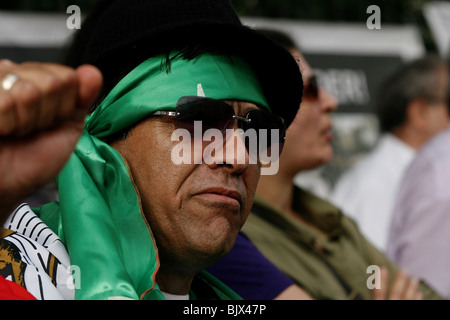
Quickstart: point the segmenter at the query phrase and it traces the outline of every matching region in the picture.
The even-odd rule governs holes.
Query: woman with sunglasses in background
[[[293,122],[287,129],[283,152],[280,156],[278,174],[261,176],[251,212],[230,254],[221,260],[208,270],[227,284],[246,299],[290,299],[294,298],[333,299],[440,299],[440,297],[425,284],[409,278],[405,272],[401,271],[368,241],[358,229],[357,225],[340,211],[337,207],[307,191],[293,185],[294,176],[302,171],[315,168],[328,162],[333,157],[330,113],[337,109],[337,103],[325,90],[317,86],[317,82],[310,67],[293,42],[287,35],[273,30],[259,30],[264,34],[286,47],[297,61],[305,83],[301,106]],[[285,294],[293,288],[303,291],[303,297]],[[280,271],[289,278],[291,282],[280,275]]]

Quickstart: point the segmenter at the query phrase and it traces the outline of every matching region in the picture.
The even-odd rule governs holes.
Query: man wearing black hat
[[[21,257],[0,270],[0,274],[25,287],[36,299],[57,298],[98,299],[128,298],[137,299],[237,299],[237,295],[203,270],[228,252],[248,215],[261,170],[261,161],[252,162],[254,149],[241,133],[253,130],[258,138],[257,159],[265,152],[281,152],[285,128],[295,116],[301,99],[301,75],[289,52],[243,25],[226,0],[166,1],[118,0],[101,2],[84,24],[74,43],[68,62],[75,69],[53,64],[15,64],[9,61],[0,63],[0,136],[0,217],[13,211],[0,231],[1,245]],[[57,176],[60,200],[31,210],[26,204],[14,209],[26,195]],[[187,161],[180,164],[174,161],[174,148],[181,146]],[[64,270],[70,270],[70,277],[64,276]],[[213,161],[206,161],[205,156],[212,156]]]

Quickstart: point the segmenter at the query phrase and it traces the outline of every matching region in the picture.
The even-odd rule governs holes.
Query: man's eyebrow
[[[262,107],[255,104],[245,103],[244,105],[240,104],[238,106],[238,110],[237,114],[240,115],[247,115],[247,113],[253,110],[257,110],[262,109]]]
[[[232,107],[233,107],[234,103],[237,102],[237,110],[236,115],[240,116],[244,116],[248,114],[247,113],[253,110],[259,110],[264,108],[256,104],[250,102],[231,100],[222,100],[226,103]]]

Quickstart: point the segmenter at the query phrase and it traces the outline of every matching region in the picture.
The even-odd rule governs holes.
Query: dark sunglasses
[[[310,98],[317,99],[318,97],[318,93],[319,89],[317,79],[318,78],[314,75],[312,75],[306,85],[304,86],[303,95],[306,98]]]
[[[244,117],[236,115],[232,106],[223,101],[210,98],[194,96],[183,96],[177,101],[176,111],[156,111],[151,116],[169,116],[174,117],[175,125],[179,128],[187,129],[190,133],[194,131],[194,122],[201,121],[203,134],[207,129],[219,129],[224,135],[227,129],[233,129],[236,120],[239,128],[245,131],[253,128],[256,132],[258,143],[263,136],[267,140],[265,145],[270,148],[272,143],[278,143],[280,153],[284,143],[286,134],[286,130],[283,118],[262,109],[254,110],[249,111]],[[272,141],[272,130],[276,129],[279,137],[277,141]],[[267,129],[262,136],[261,129]],[[247,151],[249,147],[246,142]]]

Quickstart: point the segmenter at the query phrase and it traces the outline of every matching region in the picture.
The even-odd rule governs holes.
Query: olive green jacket
[[[315,299],[371,299],[373,286],[377,284],[378,267],[384,266],[388,268],[391,282],[399,268],[363,236],[354,221],[343,214],[338,208],[308,192],[295,187],[292,209],[300,215],[302,219],[274,209],[270,204],[257,196],[252,211],[242,230],[260,250],[264,255]],[[428,287],[425,283],[421,282],[420,286],[425,299],[442,299],[439,295]]]

